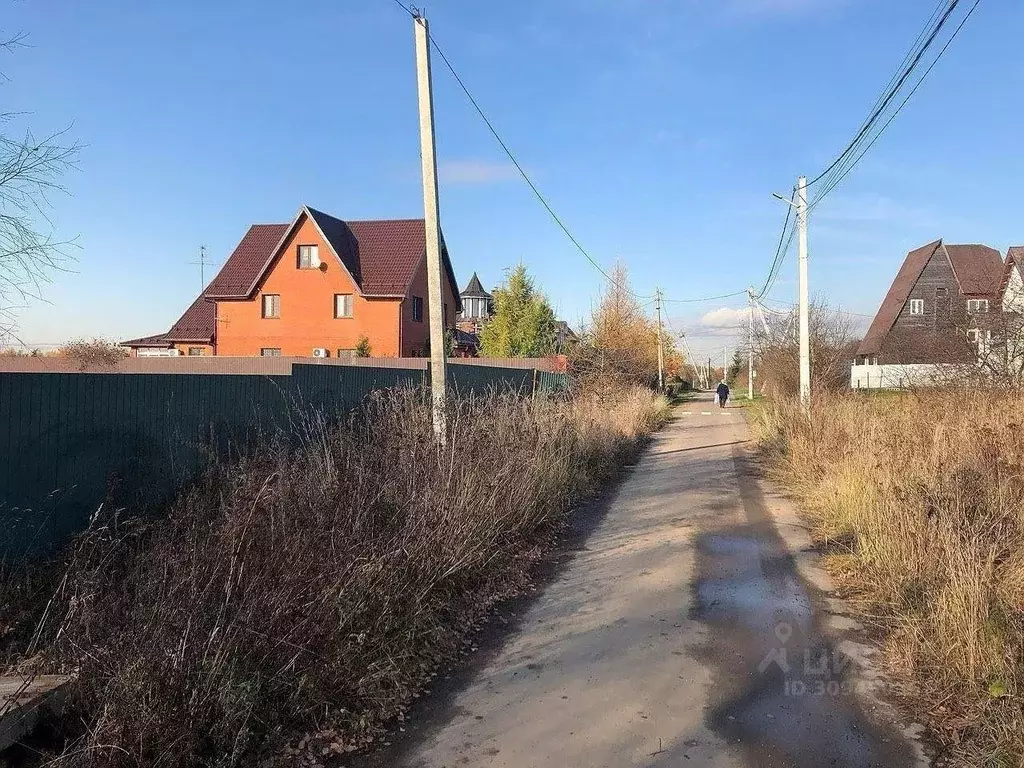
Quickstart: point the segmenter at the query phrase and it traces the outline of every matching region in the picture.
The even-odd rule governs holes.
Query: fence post
[[[536,397],[538,386],[538,369],[534,367],[532,378],[532,399],[535,399]]]

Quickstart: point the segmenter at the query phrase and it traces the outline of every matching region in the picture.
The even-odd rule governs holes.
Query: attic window
[[[924,315],[924,299],[911,299],[909,303],[910,313],[912,315]]]
[[[297,265],[299,269],[316,269],[320,267],[320,262],[317,245],[299,245],[297,255]]]
[[[989,303],[987,299],[969,299],[967,303],[967,309],[969,313],[988,313]]]

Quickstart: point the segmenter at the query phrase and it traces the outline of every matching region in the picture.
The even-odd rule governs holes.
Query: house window
[[[969,313],[988,313],[988,299],[969,299],[967,303],[967,308]]]
[[[280,318],[280,295],[272,294],[265,294],[262,298],[262,317],[267,319]]]
[[[979,330],[975,329],[971,329],[967,331],[967,338],[969,342],[977,344],[979,337]]]
[[[352,318],[352,294],[335,294],[334,299],[334,314],[335,318]]]
[[[202,356],[204,353],[204,347],[188,347],[187,352],[188,356]]]
[[[352,358],[356,356],[356,350],[352,348],[347,349],[343,348],[339,348],[337,351],[337,357],[342,359],[347,358]]]
[[[423,301],[422,297],[414,296],[412,298],[412,320],[416,322],[423,322]]]
[[[924,299],[911,299],[909,303],[911,315],[924,315]]]
[[[297,265],[299,269],[317,269],[320,265],[317,245],[299,245],[297,251]]]
[[[266,357],[281,357],[281,348],[261,348],[261,356]]]

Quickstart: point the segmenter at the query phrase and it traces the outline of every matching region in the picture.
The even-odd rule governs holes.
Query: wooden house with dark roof
[[[988,314],[997,309],[1006,267],[998,250],[981,244],[947,245],[940,239],[910,251],[904,261],[857,351],[856,365],[901,365],[969,362],[976,357],[978,347],[988,335]]]
[[[425,228],[423,219],[344,221],[304,205],[290,223],[252,225],[216,276],[167,333],[122,342],[137,354],[172,354],[251,356],[350,356],[365,336],[374,356],[418,356],[426,354],[429,339]],[[453,329],[462,306],[450,259],[442,238],[444,318],[446,328]]]

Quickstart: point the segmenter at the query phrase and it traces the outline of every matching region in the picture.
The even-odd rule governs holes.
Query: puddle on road
[[[695,588],[694,617],[711,628],[707,642],[695,651],[715,671],[708,717],[709,727],[743,749],[753,766],[822,767],[913,766],[912,752],[897,728],[876,725],[861,712],[850,673],[853,663],[832,647],[815,620],[814,597],[797,574],[796,567],[773,526],[759,488],[742,459],[736,459],[744,511],[741,520],[723,515],[722,528],[707,531],[697,538],[698,579]]]

